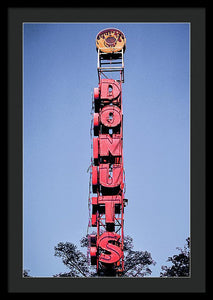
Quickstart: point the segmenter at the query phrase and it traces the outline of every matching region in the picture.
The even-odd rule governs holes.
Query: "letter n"
[[[109,156],[109,152],[112,156],[121,156],[122,154],[122,142],[121,135],[117,134],[113,134],[112,137],[108,134],[100,134],[99,137],[99,151],[100,156]]]

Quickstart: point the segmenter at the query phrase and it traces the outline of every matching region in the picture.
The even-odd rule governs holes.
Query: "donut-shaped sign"
[[[101,30],[103,31],[99,32],[96,38],[96,48],[105,53],[114,53],[122,50],[122,48],[125,52],[126,44],[126,39],[124,35],[120,30],[112,28],[108,28],[110,29]]]

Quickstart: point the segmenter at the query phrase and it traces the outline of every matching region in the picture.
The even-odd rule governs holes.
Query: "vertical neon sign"
[[[124,54],[126,47],[126,39],[123,33],[117,29],[110,28],[99,32],[96,38],[96,48],[98,55],[98,61],[97,66],[99,83],[97,88],[94,88],[93,107],[94,107],[93,122],[93,154],[91,171],[92,183],[92,190],[91,205],[92,209],[91,220],[91,226],[97,228],[96,234],[90,235],[90,252],[91,264],[97,266],[97,275],[116,276],[122,275],[124,268],[124,256],[123,252],[124,240],[124,208],[127,202],[124,193],[125,188],[123,158],[123,118],[122,95],[122,84],[124,81]]]

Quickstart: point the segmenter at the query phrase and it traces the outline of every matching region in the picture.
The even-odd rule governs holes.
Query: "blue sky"
[[[54,274],[69,271],[58,258],[54,257],[54,246],[61,242],[72,242],[79,245],[79,240],[87,234],[88,216],[88,194],[89,174],[87,170],[91,161],[90,140],[91,105],[93,88],[98,86],[97,67],[97,53],[95,47],[95,38],[98,32],[105,28],[114,27],[124,32],[127,40],[127,46],[124,58],[125,68],[125,81],[123,86],[124,138],[124,163],[126,179],[126,197],[129,201],[125,211],[125,223],[124,234],[132,236],[135,250],[149,251],[157,264],[152,269],[154,278],[160,276],[161,266],[166,264],[167,257],[178,253],[177,247],[183,247],[186,239],[190,234],[190,25],[186,23],[24,23],[23,28],[23,101],[24,171],[23,186],[24,190],[23,205],[23,269],[30,269],[30,276],[50,277]]]

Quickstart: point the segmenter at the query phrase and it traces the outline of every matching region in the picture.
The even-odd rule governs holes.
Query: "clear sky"
[[[126,179],[126,196],[128,204],[125,210],[125,222],[124,233],[132,237],[135,250],[149,251],[157,264],[151,268],[153,272],[151,276],[159,277],[162,265],[167,265],[166,258],[178,253],[177,247],[183,247],[186,239],[190,234],[190,24],[185,23],[26,23],[23,26],[23,70],[24,88],[23,101],[24,117],[23,121],[24,149],[23,157],[24,165],[23,232],[24,236],[23,249],[23,269],[30,269],[30,276],[51,277],[55,274],[68,271],[59,258],[54,256],[54,247],[60,242],[71,242],[77,244],[81,250],[79,240],[87,234],[88,216],[88,194],[89,174],[87,170],[91,161],[90,138],[91,109],[93,88],[98,86],[97,65],[97,54],[95,46],[95,38],[98,32],[106,28],[115,27],[124,32],[127,40],[127,46],[124,58],[125,67],[123,88],[124,136],[124,163]]]

